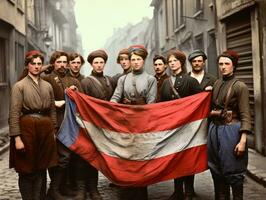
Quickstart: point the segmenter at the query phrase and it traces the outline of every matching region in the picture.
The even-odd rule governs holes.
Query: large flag
[[[75,91],[66,90],[66,106],[65,117],[58,135],[58,139],[71,150],[78,154],[101,172],[115,184],[127,186],[141,186],[148,185],[162,181],[198,173],[207,169],[207,149],[206,145],[207,131],[207,117],[209,112],[210,96],[209,92],[204,92],[184,98],[176,100],[154,104],[144,105],[126,105],[109,102],[97,99]]]

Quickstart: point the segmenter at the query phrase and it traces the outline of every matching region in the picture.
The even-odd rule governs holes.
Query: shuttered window
[[[234,50],[239,53],[240,58],[239,59],[239,64],[235,73],[236,77],[241,80],[245,82],[249,89],[249,97],[251,113],[253,128],[254,126],[254,96],[253,75],[252,52],[251,24],[250,13],[249,11],[242,11],[242,12],[234,16],[226,22],[226,31],[227,49]]]

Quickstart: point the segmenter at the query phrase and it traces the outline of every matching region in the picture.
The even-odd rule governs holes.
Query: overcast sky
[[[153,14],[153,9],[154,8],[150,7],[151,0],[76,0],[75,10],[77,23],[78,23],[78,31],[82,34],[83,47],[85,51],[85,56],[87,56],[90,51],[98,49],[103,47],[107,39],[112,36],[114,28],[121,28],[130,23],[135,24],[141,21],[143,17],[147,17],[152,18]]]

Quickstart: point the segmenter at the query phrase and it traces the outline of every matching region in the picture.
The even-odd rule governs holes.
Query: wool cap
[[[230,59],[232,62],[235,69],[238,65],[239,56],[237,52],[232,50],[229,50],[225,51],[221,54],[218,56],[218,61],[220,57],[226,57]]]
[[[37,50],[31,50],[33,51],[29,51],[25,54],[25,58],[26,58],[30,57],[34,55],[38,55],[43,56],[41,52]]]
[[[133,53],[141,57],[145,60],[148,54],[148,52],[146,48],[142,45],[133,45],[128,48],[129,52],[130,59],[131,57],[131,56]]]
[[[194,50],[190,55],[189,53],[188,59],[191,63],[193,59],[199,56],[202,56],[204,61],[205,59],[206,61],[207,57],[206,54],[201,50],[199,49]]]
[[[167,54],[167,63],[169,60],[170,56],[172,56],[172,55],[177,59],[179,60],[182,66],[184,65],[186,60],[186,56],[182,51],[178,50],[170,50]]]
[[[94,58],[99,57],[104,58],[102,59],[106,62],[108,58],[108,57],[107,53],[103,50],[96,50],[92,52],[88,55],[87,60],[91,65],[92,63],[94,59]]]

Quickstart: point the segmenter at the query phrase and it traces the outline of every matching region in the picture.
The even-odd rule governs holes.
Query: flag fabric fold
[[[172,101],[146,105],[126,105],[109,102],[97,99],[75,91],[66,90],[66,104],[64,120],[59,130],[58,139],[68,148],[78,154],[106,176],[109,179],[116,184],[126,186],[143,186],[178,177],[199,173],[207,169],[207,148],[206,144],[207,134],[207,117],[209,113],[210,97],[210,93],[204,92],[184,98]]]

